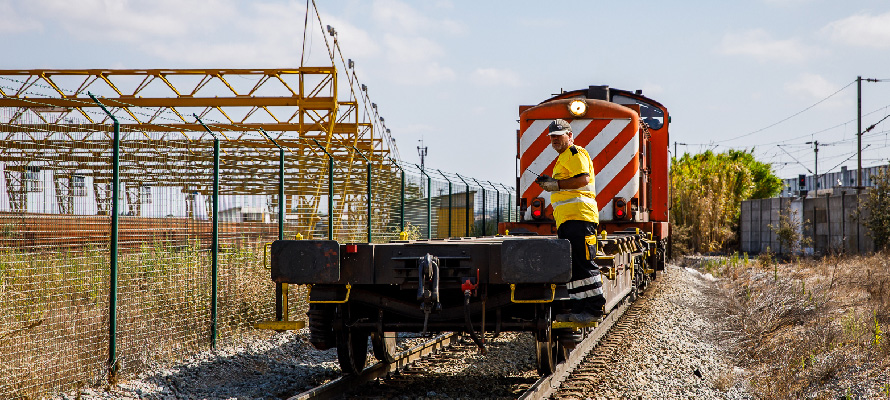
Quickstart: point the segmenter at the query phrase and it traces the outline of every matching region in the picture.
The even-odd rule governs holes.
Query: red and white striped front
[[[639,195],[639,130],[630,118],[593,118],[570,120],[574,139],[574,144],[585,148],[591,156],[594,165],[596,196],[597,203],[600,213],[600,221],[612,220],[612,201],[614,197],[622,197],[628,200]],[[521,173],[520,182],[520,192],[523,198],[531,200],[536,197],[543,197],[548,208],[552,214],[550,203],[550,193],[542,190],[539,185],[535,184],[536,173],[551,175],[558,155],[550,145],[547,128],[553,119],[530,120],[527,128],[520,132],[519,148]]]

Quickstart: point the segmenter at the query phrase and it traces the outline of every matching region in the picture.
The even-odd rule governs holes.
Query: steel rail
[[[387,375],[393,372],[403,369],[418,360],[450,346],[455,337],[455,333],[444,333],[431,340],[396,354],[396,360],[392,363],[380,362],[364,369],[359,375],[351,375],[343,376],[317,387],[288,398],[288,400],[331,399],[338,399],[351,390],[362,384]]]
[[[602,322],[580,343],[576,347],[570,354],[567,360],[557,365],[556,369],[552,374],[542,377],[537,381],[525,392],[518,398],[524,400],[540,400],[550,398],[560,387],[562,383],[584,360],[588,353],[598,345],[601,340],[634,303],[630,299],[630,295],[622,301],[621,305],[608,314]]]

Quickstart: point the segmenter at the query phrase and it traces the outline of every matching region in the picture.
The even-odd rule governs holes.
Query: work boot
[[[600,321],[600,316],[588,313],[574,313],[569,316],[570,321],[573,322],[588,325]]]
[[[557,322],[570,322],[572,314],[557,314],[554,319]]]

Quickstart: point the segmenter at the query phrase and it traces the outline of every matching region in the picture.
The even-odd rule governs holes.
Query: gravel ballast
[[[651,288],[638,300],[645,302],[636,323],[628,330],[616,347],[616,354],[610,355],[611,364],[585,377],[583,394],[570,391],[562,391],[566,397],[600,399],[699,399],[753,399],[744,388],[744,371],[734,367],[730,361],[725,359],[712,337],[716,326],[696,310],[707,308],[707,299],[700,290],[702,286],[712,284],[713,277],[702,274],[695,270],[669,266],[659,277],[658,286]],[[588,361],[597,353],[595,348],[588,357]]]
[[[585,398],[681,399],[694,398],[719,398],[742,399],[753,398],[744,391],[744,371],[731,367],[711,340],[714,325],[695,310],[702,310],[704,298],[699,287],[713,283],[695,270],[671,267],[659,276],[660,287],[648,295],[648,304],[619,346],[612,365],[600,373],[585,378],[594,389]],[[317,351],[308,341],[308,331],[304,330],[272,335],[262,334],[241,344],[198,354],[170,368],[161,368],[106,388],[90,388],[58,395],[56,399],[196,399],[263,399],[286,398],[339,376],[335,350]],[[534,342],[529,333],[508,333],[488,342],[497,349],[486,356],[478,355],[470,345],[452,362],[424,363],[423,367],[432,377],[478,375],[480,381],[506,381],[498,378],[509,377],[525,386],[534,379]],[[471,392],[443,390],[431,382],[423,396],[429,398],[486,397],[475,384]],[[420,340],[410,338],[402,347]],[[503,397],[503,391],[493,397]]]

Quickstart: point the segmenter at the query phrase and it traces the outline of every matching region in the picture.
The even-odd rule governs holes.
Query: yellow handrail
[[[268,258],[269,260],[268,252],[269,254],[269,249],[273,243],[274,242],[268,242],[264,244],[264,253],[263,251],[264,258],[263,267],[266,269],[271,269],[271,263],[270,265]]]
[[[340,301],[341,300],[318,300],[314,301],[310,300],[312,285],[308,285],[307,296],[307,300],[309,304],[340,304],[348,302],[351,291],[351,284],[347,283],[346,286],[347,292],[344,300]]]
[[[510,299],[512,303],[544,303],[553,302],[555,299],[556,284],[551,284],[551,297],[549,300],[545,299],[537,300],[538,299],[530,300],[515,300],[515,290],[516,284],[510,284],[511,291],[511,295]]]

